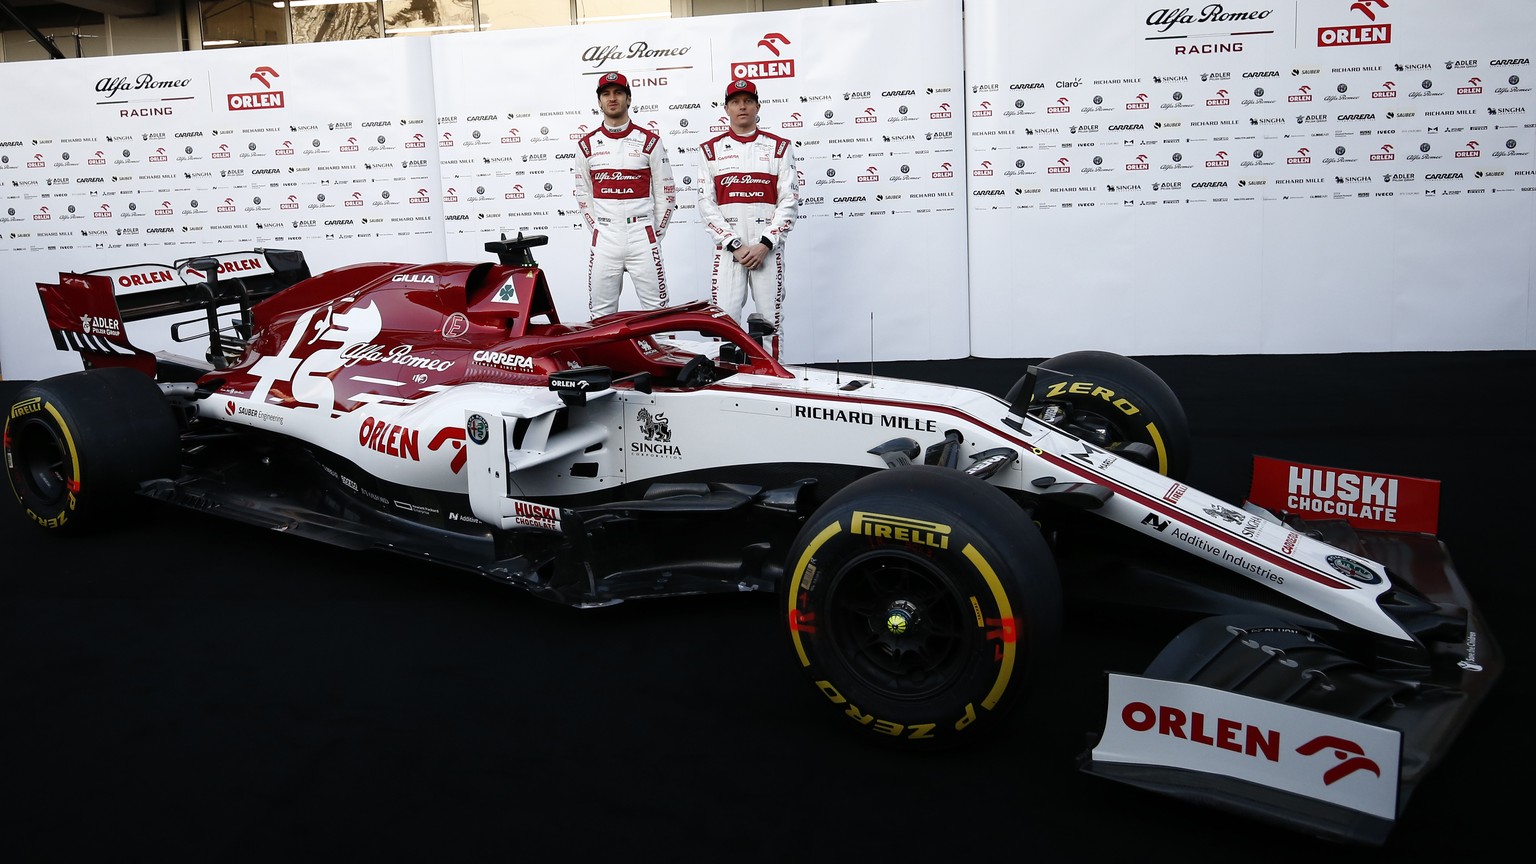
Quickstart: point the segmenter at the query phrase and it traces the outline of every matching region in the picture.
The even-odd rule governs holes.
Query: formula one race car
[[[138,495],[350,548],[379,548],[470,570],[572,607],[705,592],[775,592],[790,654],[840,721],[869,739],[913,749],[945,748],[997,730],[1058,642],[1066,593],[1080,586],[1179,628],[1141,675],[1109,674],[1104,730],[1080,762],[1085,771],[1339,840],[1378,844],[1497,678],[1503,659],[1434,535],[1357,529],[1341,518],[1307,519],[1281,508],[1229,503],[1185,485],[1191,434],[1179,400],[1147,366],[1110,352],[1074,351],[1029,367],[1005,398],[969,389],[780,365],[772,328],[752,319],[745,329],[704,301],[565,324],[531,252],[545,237],[487,242],[495,263],[357,264],[312,276],[300,251],[265,249],[61,276],[37,285],[57,347],[80,353],[85,370],[26,384],[9,407],[4,430],[5,471],[26,515],[46,530],[69,531],[109,522],[127,496]],[[140,349],[128,339],[129,323],[179,315],[170,338],[208,346],[201,358]]]

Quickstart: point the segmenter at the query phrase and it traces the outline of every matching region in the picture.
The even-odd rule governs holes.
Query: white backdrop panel
[[[1536,6],[1521,0],[1477,0],[1459,5],[1312,0],[1270,5],[1055,4],[1034,0],[971,0],[966,11],[972,354],[986,356],[1048,355],[1089,345],[1140,354],[1515,349],[1532,346],[1533,210],[1536,102],[1530,97]],[[1244,18],[1205,18],[1208,11]]]

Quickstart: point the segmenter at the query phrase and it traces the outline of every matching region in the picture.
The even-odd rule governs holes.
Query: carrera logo
[[[887,541],[918,544],[941,549],[949,549],[952,526],[940,523],[862,511],[855,511],[852,515],[850,529],[852,533]]]
[[[286,107],[284,90],[274,90],[270,79],[277,79],[281,75],[271,66],[259,66],[249,75],[250,79],[260,83],[266,90],[244,93],[231,93],[226,96],[226,105],[229,111],[238,111],[282,108]]]

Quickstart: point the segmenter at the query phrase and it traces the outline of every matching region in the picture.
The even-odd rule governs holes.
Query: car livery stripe
[[[1325,571],[1307,566],[1304,562],[1280,556],[1217,524],[1197,519],[1190,514],[1170,508],[1162,502],[1094,470],[1088,466],[1041,450],[1024,438],[1001,430],[997,426],[979,420],[974,416],[947,406],[890,400],[852,399],[835,395],[811,393],[793,393],[775,389],[751,386],[731,387],[727,385],[720,389],[785,399],[810,399],[856,405],[878,406],[895,409],[909,409],[948,415],[986,428],[1003,439],[1029,450],[1049,463],[1094,480],[1117,494],[1139,503],[1190,529],[1206,533],[1218,533],[1243,550],[1286,572],[1329,588],[1362,590],[1364,586],[1342,580]],[[1053,428],[1047,427],[1052,433],[1063,434]],[[1157,443],[1163,444],[1159,434]]]
[[[1128,498],[1193,530],[1222,534],[1232,544],[1282,570],[1329,588],[1361,590],[1364,586],[1341,580],[1324,571],[1306,566],[1303,562],[1277,555],[1216,523],[1193,519],[1189,514],[1172,508],[1159,500],[1148,496],[1138,490],[1121,485],[1112,479],[1085,466],[1069,461],[1065,458],[1030,446],[1031,452],[1048,462],[1072,471],[1085,473],[1118,495]]]

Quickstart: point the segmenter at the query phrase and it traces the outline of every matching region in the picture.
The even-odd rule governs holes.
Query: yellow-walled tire
[[[976,740],[1000,728],[1046,658],[1054,652],[1060,634],[1061,588],[1055,560],[1043,537],[1021,508],[1002,491],[951,468],[913,466],[881,470],[835,493],[805,524],[790,552],[779,596],[795,658],[821,695],[829,713],[870,740],[907,749],[941,749]]]
[[[125,368],[98,368],[33,382],[19,389],[4,421],[4,460],[9,485],[25,513],[41,527],[63,531],[84,530],[123,515],[123,505],[143,480],[178,475],[180,462],[179,435],[175,414],[154,381],[138,371]]]
[[[1104,351],[1074,351],[1042,361],[1032,396],[1032,407],[1051,402],[1071,406],[1071,414],[1062,424],[1079,436],[1112,451],[1127,443],[1144,443],[1153,449],[1152,468],[1173,479],[1187,480],[1193,447],[1188,418],[1176,394],[1156,373],[1132,358]]]

